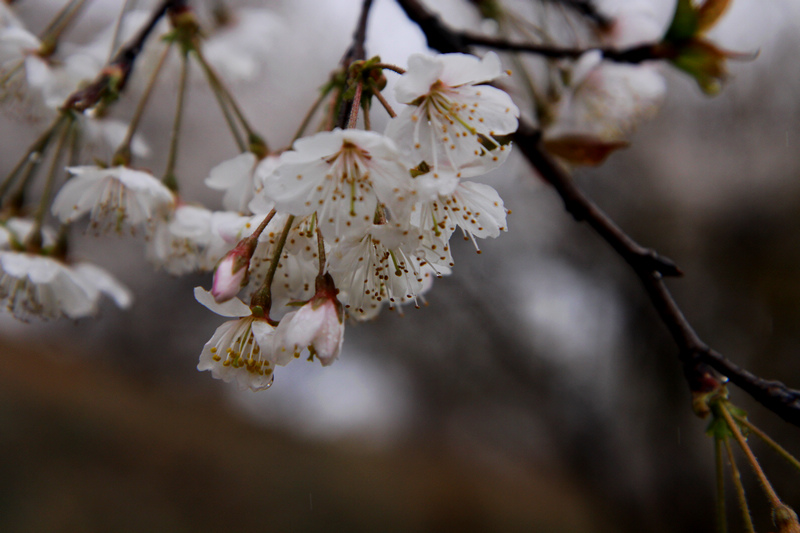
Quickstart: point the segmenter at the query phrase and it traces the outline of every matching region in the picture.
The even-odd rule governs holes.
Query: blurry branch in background
[[[710,369],[716,370],[768,409],[793,425],[800,427],[800,391],[794,390],[779,382],[762,379],[739,367],[712,349],[701,340],[681,311],[663,280],[664,276],[681,276],[681,271],[673,262],[638,244],[621,229],[575,186],[571,178],[547,152],[542,145],[540,132],[524,119],[520,119],[520,128],[511,138],[541,177],[555,189],[564,202],[566,210],[578,221],[586,221],[632,268],[641,281],[661,319],[668,329],[679,350],[679,354],[690,390],[696,396],[706,394],[721,387],[724,380],[715,376]],[[492,39],[470,39],[469,35],[450,28],[417,0],[396,0],[409,18],[418,25],[425,35],[429,46],[443,53],[470,53],[470,44],[491,45]],[[547,57],[554,50],[546,47],[538,52]],[[571,50],[565,57],[576,57],[577,51]],[[693,37],[682,36],[683,41],[693,42]],[[523,49],[529,52],[536,52],[536,46]],[[695,31],[705,30],[705,25]],[[526,45],[519,45],[518,51]]]
[[[118,51],[111,62],[100,74],[97,79],[86,87],[75,92],[68,98],[63,107],[66,110],[84,111],[93,107],[104,97],[114,97],[123,90],[133,69],[134,64],[155,27],[168,11],[176,10],[185,6],[187,0],[163,0],[152,13],[148,21],[133,40]]]

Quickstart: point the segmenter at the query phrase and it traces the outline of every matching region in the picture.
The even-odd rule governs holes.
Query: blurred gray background
[[[475,250],[469,242],[454,241],[454,275],[436,282],[423,309],[383,313],[374,322],[348,325],[343,354],[330,369],[299,361],[280,371],[271,390],[241,393],[195,369],[201,348],[222,321],[193,300],[192,286],[210,286],[210,276],[173,277],[155,270],[143,259],[143,243],[129,238],[76,236],[76,255],[107,267],[136,293],[136,306],[126,313],[106,304],[98,318],[38,325],[0,317],[0,531],[432,531],[651,532],[712,530],[714,484],[712,440],[704,436],[705,423],[692,415],[675,348],[629,268],[585,226],[570,220],[557,196],[518,157],[490,178],[510,209],[509,232]],[[710,345],[757,374],[800,388],[800,63],[800,17],[791,2],[738,0],[714,34],[724,48],[760,52],[754,61],[730,64],[731,78],[719,97],[704,97],[690,79],[665,69],[669,91],[658,117],[638,129],[630,148],[612,156],[602,168],[576,172],[578,184],[635,239],[675,260],[687,275],[668,283],[692,324]],[[257,80],[232,85],[248,113],[274,147],[288,143],[305,110],[349,43],[360,1],[267,2],[286,22]],[[178,169],[184,195],[219,206],[220,196],[202,185],[210,168],[237,153],[211,95],[199,79],[192,86]],[[424,43],[390,0],[377,0],[367,44],[369,53],[400,64]],[[163,170],[175,84],[167,81],[156,94],[156,108],[145,115],[144,133],[157,154],[142,165]],[[800,475],[758,443],[754,447],[780,494],[790,506],[800,507]],[[6,172],[35,136],[37,127],[3,116],[0,172]],[[733,399],[793,453],[800,453],[798,432],[733,389]],[[771,528],[766,505],[749,471],[741,465],[759,531]],[[84,31],[92,32],[119,7],[113,0],[96,1]],[[47,2],[22,1],[19,9],[33,20],[46,20]],[[432,3],[461,17],[462,4],[455,1]]]

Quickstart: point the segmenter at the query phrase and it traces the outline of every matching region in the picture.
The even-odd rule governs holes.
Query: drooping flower
[[[484,84],[500,77],[502,73],[498,56],[491,52],[482,59],[466,54],[442,54],[434,57],[418,54],[409,57],[407,72],[398,80],[395,91],[398,101],[409,105],[397,116],[389,122],[385,133],[410,155],[416,165],[423,161],[437,172],[452,171],[460,177],[467,177],[485,173],[502,163],[508,154],[510,146],[501,142],[498,137],[512,133],[517,130],[519,110],[508,95],[500,89]]]
[[[419,256],[418,243],[425,238],[418,230],[400,228],[387,225],[373,225],[364,235],[349,237],[336,244],[328,255],[331,273],[340,291],[339,298],[350,314],[361,319],[374,317],[385,302],[391,307],[414,300],[422,292],[424,277],[421,271],[421,260]]]
[[[107,272],[99,267],[86,263],[69,265],[51,257],[13,251],[0,251],[0,298],[15,317],[22,320],[34,317],[45,319],[55,319],[63,316],[74,319],[92,315],[97,311],[101,294],[105,294],[111,297],[120,308],[128,308],[132,301],[131,293]]]
[[[210,370],[214,378],[229,382],[235,381],[241,390],[249,389],[253,391],[263,390],[271,386],[274,378],[274,369],[277,361],[274,351],[274,327],[263,318],[254,316],[250,308],[237,298],[231,299],[219,305],[211,294],[200,287],[195,287],[194,294],[197,301],[209,309],[222,316],[238,318],[221,324],[202,350],[197,368],[201,371]]]
[[[298,357],[306,348],[319,359],[323,366],[329,366],[338,356],[342,348],[344,329],[344,310],[337,297],[336,287],[330,274],[318,277],[316,283],[316,292],[313,298],[298,310],[287,314],[281,320],[276,331],[276,349],[282,352],[288,352]]]
[[[94,166],[68,167],[72,177],[63,186],[53,202],[52,211],[63,222],[72,222],[86,213],[90,214],[91,226],[98,232],[106,232],[110,230],[121,232],[125,229],[135,230],[141,226],[151,227],[155,217],[164,216],[170,211],[174,201],[172,192],[150,173],[122,166],[107,168]]]
[[[393,215],[401,217],[417,199],[418,194],[408,166],[392,141],[383,135],[370,131],[337,129],[329,132],[324,132],[296,141],[292,150],[281,154],[278,168],[264,181],[264,194],[275,202],[276,209],[295,215],[309,215],[315,212],[325,237],[335,238],[346,233],[358,233],[372,224],[378,205],[387,208]]]

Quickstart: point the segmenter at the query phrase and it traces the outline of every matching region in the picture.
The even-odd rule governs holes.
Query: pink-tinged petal
[[[214,273],[211,293],[218,305],[234,298],[241,288],[248,269],[247,264],[243,264],[238,260],[234,250],[230,252],[220,263]]]

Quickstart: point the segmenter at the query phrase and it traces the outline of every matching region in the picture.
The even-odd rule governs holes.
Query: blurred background
[[[259,393],[241,392],[196,370],[197,357],[221,320],[193,300],[192,286],[210,286],[210,275],[175,278],[154,269],[143,258],[143,244],[131,238],[76,236],[77,255],[105,266],[136,293],[136,306],[125,313],[107,304],[97,319],[28,324],[0,316],[0,530],[20,532],[191,531],[450,531],[625,532],[709,531],[713,529],[714,477],[712,441],[704,435],[706,422],[695,417],[671,340],[629,268],[589,228],[570,219],[556,195],[518,157],[489,178],[511,209],[509,232],[475,250],[471,243],[454,240],[454,275],[436,282],[424,308],[382,313],[374,322],[348,325],[343,355],[331,368],[300,362],[279,370],[273,388]],[[753,61],[730,64],[732,75],[720,96],[708,99],[687,77],[664,68],[669,90],[659,116],[639,128],[629,148],[612,156],[603,167],[575,172],[579,185],[636,240],[675,260],[687,275],[668,283],[691,323],[706,342],[752,372],[800,388],[800,66],[800,15],[790,1],[737,0],[712,36],[726,49],[759,53]],[[284,21],[257,79],[232,85],[248,113],[274,147],[288,143],[303,114],[349,43],[360,0],[265,2]],[[237,153],[208,88],[199,82],[192,85],[178,170],[184,194],[218,207],[221,198],[202,184],[210,168]],[[424,41],[390,0],[377,0],[367,40],[368,53],[402,65],[410,52],[424,49]],[[155,96],[158,107],[146,115],[143,130],[155,153],[145,166],[163,169],[175,86],[168,81]],[[758,442],[753,445],[776,489],[788,504],[800,509],[800,476]],[[800,454],[799,432],[733,389],[733,400],[792,453]],[[3,116],[0,169],[3,175],[36,135],[38,126]],[[117,1],[96,0],[75,34],[91,35],[120,10]],[[758,531],[771,530],[767,506],[750,472],[741,464]],[[46,1],[19,1],[20,14],[36,28],[55,7]],[[477,20],[465,1],[429,2],[459,24]],[[740,526],[731,510],[732,532]]]

